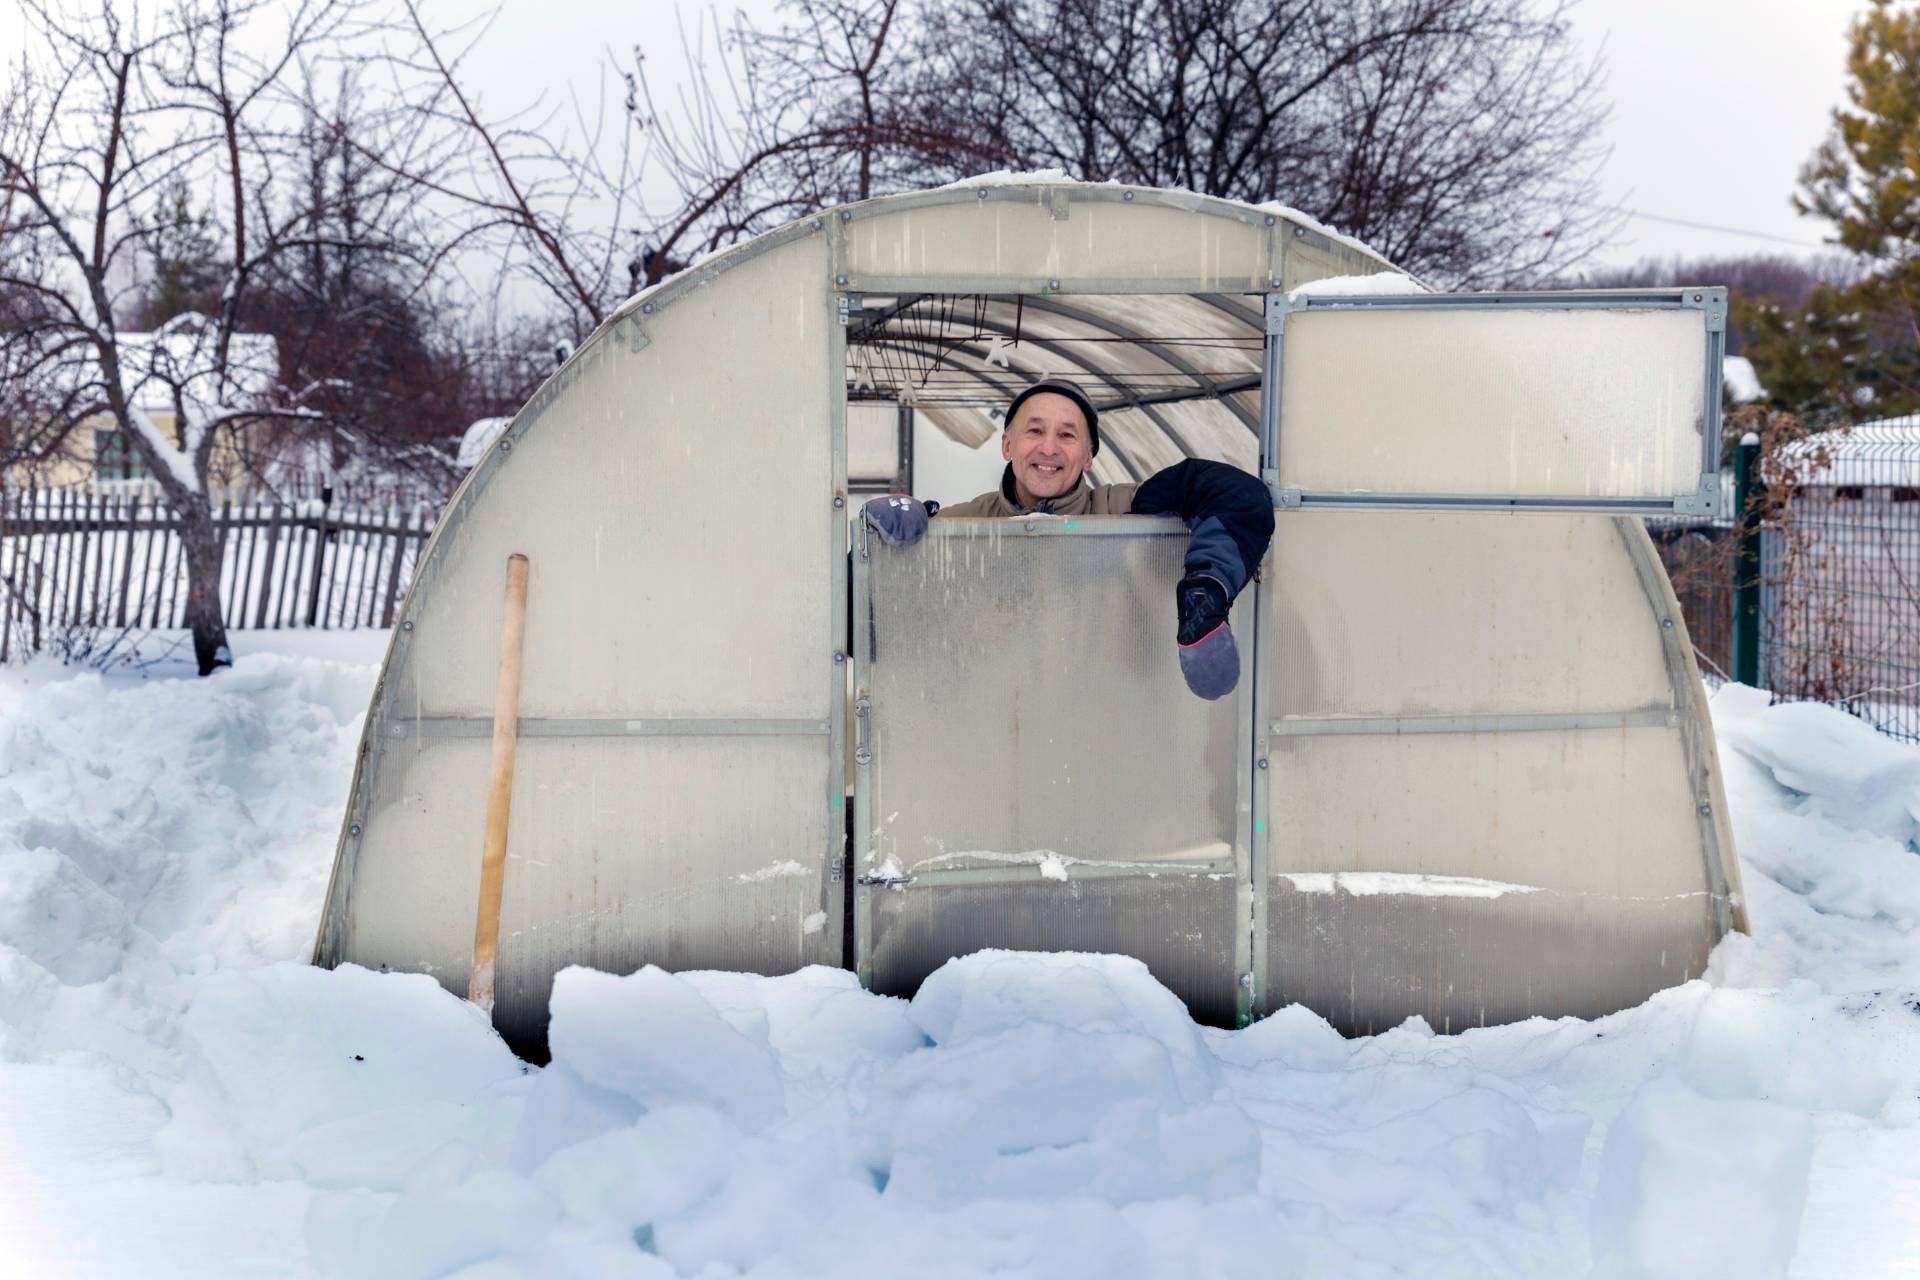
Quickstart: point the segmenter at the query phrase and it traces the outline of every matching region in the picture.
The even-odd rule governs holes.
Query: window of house
[[[149,478],[149,472],[141,455],[135,450],[124,432],[115,429],[94,431],[95,477],[100,480],[143,480]]]
[[[1893,503],[1905,503],[1920,502],[1920,488],[1904,486],[1896,486],[1891,489],[1890,498]]]

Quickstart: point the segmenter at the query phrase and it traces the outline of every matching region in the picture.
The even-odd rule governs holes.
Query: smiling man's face
[[[1075,489],[1091,463],[1090,434],[1081,408],[1067,396],[1043,391],[1024,400],[1002,436],[1003,457],[1011,464],[1016,492],[1022,507],[1036,507],[1041,500],[1061,498]]]

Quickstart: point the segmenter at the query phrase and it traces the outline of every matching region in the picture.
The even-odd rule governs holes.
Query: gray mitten
[[[907,494],[893,494],[869,500],[863,507],[863,519],[890,545],[910,545],[920,540],[927,530],[930,515],[938,509],[937,505],[923,502]]]
[[[1191,691],[1205,700],[1216,700],[1235,689],[1240,671],[1240,659],[1227,617],[1230,604],[1225,587],[1207,575],[1192,575],[1181,580],[1176,590],[1179,621],[1178,641],[1181,670]]]

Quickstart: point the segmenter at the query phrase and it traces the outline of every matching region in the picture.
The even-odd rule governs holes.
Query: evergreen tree
[[[189,183],[184,175],[175,175],[163,186],[144,241],[151,260],[151,276],[139,312],[139,323],[152,329],[185,312],[211,313],[218,306],[227,271],[221,230],[208,210],[195,208]]]
[[[1871,8],[1855,20],[1850,34],[1848,104],[1834,111],[1832,132],[1803,170],[1795,208],[1831,221],[1837,243],[1855,258],[1861,277],[1849,286],[1817,286],[1800,307],[1783,307],[1769,300],[1750,300],[1737,320],[1751,335],[1748,351],[1775,404],[1819,426],[1920,412],[1920,8],[1873,0]]]

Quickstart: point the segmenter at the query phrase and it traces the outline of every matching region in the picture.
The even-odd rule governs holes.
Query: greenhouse
[[[906,995],[945,960],[988,947],[1135,955],[1203,1021],[1236,1026],[1297,1001],[1357,1035],[1421,1015],[1440,1033],[1539,1015],[1599,1016],[1700,974],[1715,941],[1746,923],[1713,740],[1686,627],[1640,517],[1717,509],[1723,289],[1449,295],[1413,291],[1388,261],[1290,211],[1123,185],[1011,180],[873,200],[827,212],[742,244],[630,300],[546,382],[466,479],[422,557],[370,710],[314,958],[426,974],[486,1005],[516,1048],[542,1051],[552,977],[565,965],[784,973],[811,964],[853,968],[874,991]],[[1265,480],[1277,513],[1270,555],[1232,609],[1245,669],[1233,695],[1205,703],[1178,678],[1171,597],[1188,531],[1160,516],[936,520],[917,547],[883,545],[854,518],[862,496],[912,482],[912,416],[962,447],[990,444],[1012,394],[1048,373],[1087,387],[1101,412],[1096,482],[1139,480],[1187,456],[1225,460]]]

